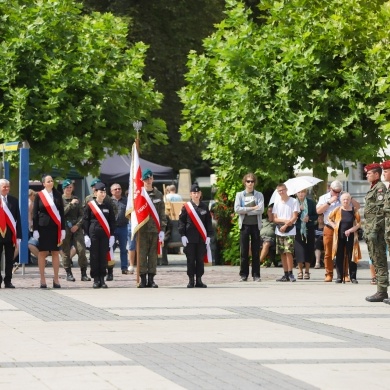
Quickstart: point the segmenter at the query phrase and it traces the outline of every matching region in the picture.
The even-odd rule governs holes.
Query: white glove
[[[182,236],[181,239],[183,246],[186,247],[188,243],[188,238],[186,236]]]
[[[109,247],[112,248],[115,242],[115,236],[110,236],[109,241]]]
[[[84,238],[84,240],[86,248],[89,248],[91,246],[91,242],[90,237],[86,235]]]
[[[62,242],[65,238],[66,234],[65,230],[61,230],[61,240]]]
[[[34,230],[33,233],[33,237],[35,240],[39,240],[39,238],[40,236],[38,231],[36,230]]]
[[[207,237],[205,241],[205,244],[208,245],[210,244],[210,237]]]
[[[159,236],[159,241],[162,242],[164,241],[165,233],[162,231],[160,231],[159,234],[158,238]]]

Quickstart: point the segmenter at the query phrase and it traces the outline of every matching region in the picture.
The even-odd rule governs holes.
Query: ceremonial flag
[[[126,217],[131,220],[132,239],[137,231],[146,223],[148,222],[150,210],[146,198],[149,197],[144,187],[142,179],[141,167],[140,167],[138,151],[134,142],[131,155],[132,159],[130,169],[129,189],[126,213]]]

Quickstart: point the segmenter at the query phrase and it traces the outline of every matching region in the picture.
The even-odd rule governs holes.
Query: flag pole
[[[140,281],[140,264],[139,260],[140,246],[140,240],[141,232],[139,231],[137,232],[136,247],[136,252],[135,256],[136,266],[136,284],[138,288]],[[134,123],[133,121],[133,126],[136,132],[136,138],[135,142],[138,155],[140,155],[140,144],[139,133],[142,128],[142,122],[140,121],[135,121]]]

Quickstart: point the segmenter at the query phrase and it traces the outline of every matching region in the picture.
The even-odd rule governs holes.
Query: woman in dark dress
[[[351,204],[351,196],[348,192],[342,194],[340,198],[341,206],[333,210],[328,217],[329,223],[334,228],[334,232],[332,252],[332,258],[336,257],[336,266],[337,276],[336,283],[340,283],[345,282],[345,276],[348,270],[345,269],[349,267],[350,279],[353,284],[357,284],[357,262],[362,258],[358,238],[358,230],[360,227],[360,216],[358,212],[354,210]]]
[[[307,190],[304,190],[297,193],[297,199],[299,202],[301,211],[296,222],[296,233],[294,247],[296,261],[299,269],[297,279],[310,279],[310,266],[314,257],[315,233],[315,224],[318,218],[318,215],[316,211],[316,206],[313,200],[307,198]],[[305,273],[303,276],[303,264],[305,267]]]
[[[42,183],[44,187],[43,191],[38,192],[34,200],[33,211],[33,237],[39,241],[39,248],[38,262],[40,274],[40,288],[47,288],[45,276],[45,267],[47,255],[51,252],[52,258],[52,264],[54,273],[53,284],[53,288],[60,288],[59,279],[59,248],[62,241],[65,237],[64,210],[62,198],[61,194],[53,188],[54,184],[53,178],[49,175],[45,175],[42,179]]]

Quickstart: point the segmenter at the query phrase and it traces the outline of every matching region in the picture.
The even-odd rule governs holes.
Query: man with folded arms
[[[329,192],[320,197],[316,207],[317,214],[324,214],[324,222],[325,224],[323,232],[324,255],[325,275],[324,282],[332,282],[333,278],[333,271],[334,267],[332,255],[333,237],[333,227],[329,223],[328,217],[332,211],[341,205],[340,198],[343,187],[341,181],[336,180],[331,183]],[[355,200],[356,199],[351,198],[352,206],[356,212],[360,207],[360,203]]]
[[[364,216],[365,220],[364,230],[364,234],[368,249],[369,255],[373,262],[377,276],[377,291],[374,295],[365,297],[368,302],[382,302],[388,298],[387,287],[388,289],[388,269],[386,253],[385,228],[385,197],[388,190],[383,182],[381,181],[382,169],[381,165],[377,163],[366,165],[364,169],[367,175],[367,181],[372,185],[366,195],[365,200]],[[386,168],[385,180],[390,179],[390,176]],[[385,161],[384,165],[390,167]],[[389,204],[389,200],[387,200],[386,204]]]

